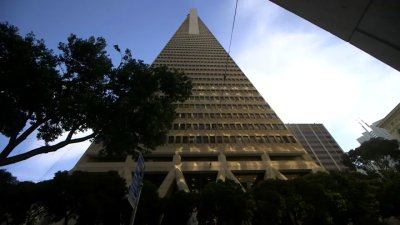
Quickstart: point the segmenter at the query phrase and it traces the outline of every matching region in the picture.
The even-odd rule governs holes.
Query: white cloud
[[[357,146],[356,138],[360,136],[362,131],[356,120],[361,118],[371,123],[384,117],[400,100],[400,93],[398,89],[400,77],[398,72],[368,55],[360,50],[299,18],[295,20],[295,16],[287,14],[283,10],[267,4],[263,0],[263,5],[254,3],[242,10],[243,26],[239,26],[235,31],[240,38],[235,38],[233,56],[244,72],[285,123],[323,123],[346,151]],[[284,20],[290,20],[290,26]]]

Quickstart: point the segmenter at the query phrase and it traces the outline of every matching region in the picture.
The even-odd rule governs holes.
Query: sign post
[[[144,173],[144,169],[145,165],[144,164],[144,160],[143,156],[141,152],[137,151],[138,153],[138,158],[136,166],[131,185],[129,189],[128,198],[128,200],[133,208],[133,213],[131,219],[131,223],[129,224],[133,225],[134,223],[135,217],[137,210],[140,197],[142,188],[142,181]]]

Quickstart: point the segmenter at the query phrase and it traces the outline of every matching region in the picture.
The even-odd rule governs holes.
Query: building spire
[[[197,9],[193,8],[190,10],[189,19],[189,34],[199,34],[198,18]]]

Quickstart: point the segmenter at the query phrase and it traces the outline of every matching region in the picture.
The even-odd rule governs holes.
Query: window
[[[243,139],[243,143],[250,143],[250,138],[247,136],[243,136],[242,139]]]
[[[204,130],[205,126],[204,124],[199,124],[199,130]]]
[[[168,139],[168,143],[174,143],[174,136],[169,136]]]
[[[224,142],[225,143],[229,143],[229,137],[227,136],[223,136]]]
[[[210,143],[216,143],[215,136],[210,136]]]
[[[175,141],[175,143],[181,143],[181,136],[176,136]]]
[[[290,143],[289,138],[286,136],[282,136],[284,142],[286,143]]]
[[[276,143],[275,137],[273,136],[268,136],[268,139],[270,143]]]

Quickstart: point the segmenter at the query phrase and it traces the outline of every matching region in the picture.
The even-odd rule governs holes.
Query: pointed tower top
[[[199,34],[198,18],[197,9],[193,8],[190,10],[189,17],[189,34]]]

